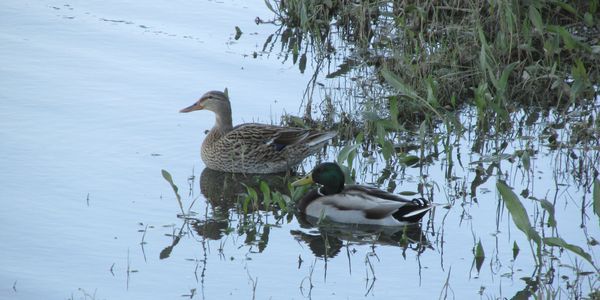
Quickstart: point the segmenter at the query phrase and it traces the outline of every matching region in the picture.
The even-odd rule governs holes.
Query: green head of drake
[[[340,167],[336,163],[326,162],[318,165],[308,174],[304,177],[292,183],[293,186],[297,186],[304,185],[312,183],[317,183],[323,186],[318,191],[324,195],[330,195],[334,194],[339,193],[343,190],[344,186],[345,180],[344,174]]]

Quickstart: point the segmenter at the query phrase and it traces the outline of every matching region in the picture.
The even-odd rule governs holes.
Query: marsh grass
[[[262,50],[272,50],[279,41],[285,59],[291,54],[293,63],[298,63],[302,72],[305,68],[302,57],[311,53],[316,67],[328,68],[328,78],[349,74],[354,69],[369,65],[372,73],[365,72],[364,76],[377,77],[386,69],[397,75],[404,87],[401,91],[407,100],[414,100],[417,95],[428,101],[412,104],[421,108],[431,106],[437,109],[452,107],[464,102],[500,113],[502,108],[516,102],[528,104],[562,106],[593,99],[596,94],[599,75],[600,54],[597,0],[569,2],[543,0],[531,2],[511,1],[366,1],[350,4],[342,0],[327,1],[265,1],[276,17],[271,22],[281,26],[266,42]]]
[[[341,140],[352,139],[362,132],[367,145],[374,140],[389,162],[394,137],[381,137],[388,132],[411,131],[425,124],[428,132],[440,122],[451,123],[454,114],[468,105],[477,109],[478,126],[486,136],[509,131],[515,126],[512,113],[523,110],[533,118],[550,111],[562,120],[568,121],[575,114],[588,113],[587,117],[568,127],[573,142],[597,141],[599,136],[596,99],[600,80],[600,40],[596,37],[600,34],[598,0],[570,2],[543,0],[531,2],[511,1],[365,1],[350,4],[346,1],[268,1],[267,5],[276,16],[271,20],[256,19],[258,23],[275,24],[279,28],[264,42],[263,53],[269,54],[278,49],[283,61],[290,59],[304,72],[308,63],[314,72],[307,85],[304,100],[304,122],[312,122],[316,111],[327,127],[337,128]],[[461,126],[452,126],[460,135]]]
[[[513,224],[517,235],[491,245],[483,232],[473,232],[473,270],[479,275],[485,263],[510,266],[511,270],[502,275],[522,285],[512,299],[598,299],[600,290],[599,264],[595,237],[600,219],[600,184],[598,180],[600,160],[600,127],[598,97],[600,54],[598,1],[432,1],[267,1],[274,16],[272,20],[257,19],[258,23],[275,24],[275,32],[265,40],[260,56],[275,54],[282,60],[297,65],[300,72],[310,72],[304,99],[302,117],[286,116],[285,123],[302,127],[335,128],[339,133],[331,152],[344,171],[348,183],[368,183],[398,194],[418,195],[442,205],[423,226],[443,260],[445,227],[451,222],[467,222],[481,201],[491,201],[484,193],[495,193],[495,223],[497,234],[504,223]],[[291,188],[275,191],[270,183],[260,180],[251,185],[246,184],[233,206],[224,206],[215,237],[241,236],[250,250],[261,252],[267,247],[271,230],[292,221],[295,202],[306,190]],[[298,235],[305,239],[320,238],[327,253],[323,259],[326,270],[328,258],[345,243],[328,231],[328,224],[317,224],[320,236]],[[450,266],[445,282],[440,282],[440,298],[454,298]],[[518,271],[512,270],[516,259],[533,261],[520,280],[513,278]],[[375,283],[374,256],[365,256],[365,276],[371,284]],[[580,222],[581,237],[562,236],[567,222]],[[580,207],[580,216],[565,217],[560,211],[571,202]],[[301,293],[311,295],[314,263],[308,277],[300,283]],[[208,236],[208,219],[196,221],[198,234]],[[570,199],[565,185],[581,191],[582,199]],[[555,186],[540,187],[537,177],[552,177]],[[410,242],[405,231],[395,243],[406,249]],[[433,180],[429,174],[438,169],[443,172],[443,182]],[[417,187],[411,191],[400,191],[399,187],[408,182]],[[183,214],[181,199],[172,181],[164,177],[171,184]],[[482,285],[479,295],[495,298]],[[538,164],[548,162],[552,165],[541,168]],[[448,220],[451,213],[460,220]],[[492,184],[494,190],[481,189]],[[499,252],[510,253],[505,258]]]

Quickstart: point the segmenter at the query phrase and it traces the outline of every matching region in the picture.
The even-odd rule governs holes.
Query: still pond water
[[[252,215],[254,227],[241,226],[242,218],[225,204],[212,201],[213,193],[223,194],[223,179],[205,169],[198,152],[205,131],[211,128],[215,117],[207,111],[184,115],[176,113],[207,90],[229,88],[233,104],[234,123],[257,121],[276,124],[284,113],[298,113],[302,96],[310,75],[303,75],[289,62],[282,63],[275,54],[252,57],[274,28],[256,25],[253,19],[273,17],[262,1],[7,1],[0,3],[0,227],[0,299],[178,299],[186,295],[198,299],[364,299],[432,299],[447,295],[450,299],[509,298],[526,285],[520,278],[533,275],[534,261],[526,239],[500,207],[494,176],[476,187],[477,201],[463,195],[477,176],[472,163],[488,166],[487,158],[470,153],[472,138],[469,132],[457,139],[451,159],[460,160],[451,171],[453,180],[447,180],[448,165],[444,156],[427,169],[427,181],[436,183],[435,202],[444,204],[423,219],[423,226],[407,232],[414,241],[401,248],[392,234],[366,234],[358,238],[341,229],[323,235],[294,219],[277,220],[272,214]],[[569,176],[555,172],[565,158],[537,144],[531,174],[523,171],[518,162],[500,162],[516,192],[526,188],[538,198],[558,199],[556,215],[560,236],[586,249],[587,238],[579,225],[586,222],[593,223],[585,233],[600,241],[596,220],[581,216],[581,199],[590,199],[589,191],[577,186]],[[180,210],[171,188],[161,175],[161,168],[170,171],[187,207],[193,202],[194,219],[186,221],[178,216]],[[420,179],[419,169],[409,169],[397,179],[398,191],[416,190]],[[479,272],[474,265],[472,249],[480,239],[487,256]],[[364,168],[358,179],[363,183],[375,183],[380,170]],[[510,141],[507,153],[526,148],[527,139]],[[565,263],[581,262],[574,254],[557,254]],[[521,252],[513,261],[513,243],[520,245]],[[241,39],[235,40],[235,25],[243,31]],[[323,236],[327,236],[327,255],[323,255]],[[331,147],[329,159],[334,159],[339,149]],[[304,167],[309,170],[316,160],[308,159]],[[462,117],[465,125],[472,121],[467,115]]]

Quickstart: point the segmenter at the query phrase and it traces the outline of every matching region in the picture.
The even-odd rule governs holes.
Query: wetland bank
[[[537,1],[271,1],[242,4],[235,1],[191,3],[151,2],[153,4],[64,2],[11,2],[1,5],[5,21],[2,53],[6,74],[0,86],[6,101],[15,100],[13,109],[0,112],[4,174],[1,218],[4,244],[0,264],[1,296],[8,299],[128,299],[132,298],[371,299],[600,299],[599,266],[600,213],[598,89],[600,58],[598,1]],[[176,111],[193,101],[203,90],[229,88],[235,124],[254,121],[337,131],[337,137],[322,152],[304,161],[295,174],[271,176],[230,175],[205,168],[198,151],[213,116],[181,116]],[[336,161],[346,169],[348,181],[375,186],[399,195],[424,197],[438,205],[419,224],[400,229],[348,226],[306,219],[294,213],[294,203],[306,190],[288,184],[322,161]],[[8,86],[33,86],[19,92]]]
[[[347,181],[371,184],[399,194],[421,196],[441,205],[419,226],[392,231],[307,221],[295,214],[300,230],[290,230],[296,240],[307,245],[317,258],[300,285],[301,295],[311,298],[313,287],[313,270],[322,263],[322,284],[328,286],[330,263],[345,251],[349,275],[361,247],[364,253],[364,296],[405,296],[424,287],[429,291],[437,282],[438,289],[426,297],[447,299],[480,297],[490,299],[598,299],[599,293],[597,250],[600,211],[599,150],[598,92],[600,53],[598,0],[587,3],[497,1],[482,3],[475,1],[387,1],[345,2],[265,1],[268,8],[276,15],[270,19],[256,18],[257,24],[276,28],[252,58],[275,57],[309,75],[300,114],[283,116],[284,124],[338,130],[338,140],[316,160],[335,160],[347,170]],[[266,249],[271,231],[293,223],[294,204],[300,193],[290,186],[272,185],[259,178],[241,188],[242,196],[230,202],[237,214],[227,227],[260,253]],[[378,275],[372,261],[382,262],[377,251],[397,246],[402,256],[395,271]],[[403,279],[411,276],[404,265],[410,257],[417,262],[417,282],[408,279],[410,289],[401,284]],[[396,294],[388,294],[377,289],[380,279],[395,281]],[[472,261],[470,268],[456,266],[457,261]],[[299,256],[298,269],[304,260]]]

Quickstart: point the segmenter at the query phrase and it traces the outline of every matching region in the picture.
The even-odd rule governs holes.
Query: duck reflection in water
[[[330,223],[319,222],[319,219],[302,214],[297,213],[296,217],[302,228],[308,230],[290,230],[291,235],[298,241],[304,242],[311,250],[316,257],[325,258],[332,258],[336,256],[345,245],[376,245],[401,247],[404,252],[409,249],[415,251],[418,255],[428,249],[433,249],[422,229],[420,224],[414,224],[398,227],[387,227],[374,225],[354,224]]]
[[[195,219],[192,223],[195,231],[200,235],[213,240],[217,240],[221,239],[230,226],[229,216],[233,212],[241,213],[238,210],[240,196],[247,194],[247,187],[260,191],[260,183],[265,182],[269,187],[271,191],[277,191],[283,194],[288,194],[286,173],[274,174],[252,174],[230,173],[214,170],[206,167],[202,172],[199,179],[200,191],[210,206],[211,214],[207,214],[204,220]]]

